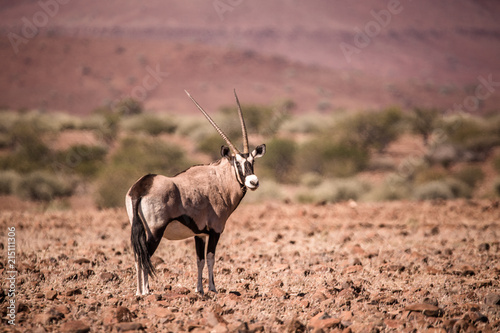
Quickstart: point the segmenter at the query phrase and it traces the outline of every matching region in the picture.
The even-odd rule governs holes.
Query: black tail
[[[148,250],[147,242],[146,237],[146,232],[142,221],[139,215],[138,208],[141,200],[140,196],[133,204],[133,221],[131,231],[131,241],[133,249],[136,262],[137,262],[139,271],[143,269],[145,270],[146,274],[152,276],[152,277],[156,276],[156,271],[151,261],[151,255]]]

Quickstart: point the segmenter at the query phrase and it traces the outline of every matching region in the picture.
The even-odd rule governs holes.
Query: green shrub
[[[16,188],[21,178],[21,177],[17,172],[10,170],[6,170],[8,171],[1,171],[0,174],[0,195],[9,195],[14,194]]]
[[[414,197],[419,200],[425,200],[446,199],[450,199],[454,198],[453,192],[448,184],[444,181],[433,181],[416,186],[414,190]]]
[[[62,170],[68,173],[75,173],[87,177],[93,177],[97,175],[99,169],[103,167],[107,153],[107,149],[99,146],[75,145],[64,151],[58,152],[56,154],[56,161],[54,165],[58,170]]]
[[[124,201],[124,197],[128,189],[140,176],[151,173],[163,174],[167,176],[172,176],[186,169],[191,164],[186,158],[182,150],[177,146],[170,144],[148,137],[128,137],[123,139],[118,149],[113,155],[110,162],[106,166],[100,173],[96,181],[97,189],[95,201],[100,208],[122,206]]]
[[[434,181],[438,181],[443,180],[448,176],[448,174],[445,170],[437,168],[430,168],[422,167],[417,170],[416,171],[415,178],[414,180],[415,184],[419,185]]]
[[[102,107],[93,111],[93,113],[90,118],[87,119],[82,126],[82,129],[86,129],[93,130],[98,140],[103,142],[108,145],[112,143],[116,140],[118,136],[119,128],[120,123],[122,114],[120,112],[116,112],[106,107]]]
[[[329,115],[319,114],[312,114],[296,115],[287,119],[286,120],[281,127],[283,132],[289,133],[310,134],[317,134],[323,131],[328,128],[332,127],[333,118]]]
[[[351,176],[362,170],[367,166],[369,159],[369,154],[367,150],[355,145],[343,142],[338,143],[330,140],[326,137],[322,137],[311,140],[303,144],[299,149],[297,158],[299,169],[302,173],[306,173],[310,172],[317,173],[325,177],[346,177]]]
[[[485,177],[484,173],[480,167],[474,166],[465,166],[457,172],[455,173],[454,177],[458,179],[466,184],[471,188],[475,188],[475,187],[479,181],[480,183],[484,178]]]
[[[29,172],[40,169],[44,169],[50,163],[52,156],[50,149],[44,143],[42,139],[46,130],[31,121],[22,119],[14,123],[9,132],[8,144],[11,150],[9,154],[0,157],[0,169],[6,170],[10,169],[23,173]]]
[[[375,187],[369,192],[365,198],[368,201],[388,201],[401,200],[406,199],[410,197],[411,190],[410,185],[403,177],[398,176],[394,174],[390,174],[392,175],[387,176],[383,183]]]
[[[125,196],[128,190],[134,183],[138,179],[148,172],[142,172],[137,169],[130,166],[122,165],[109,165],[100,172],[99,177],[96,182],[95,202],[98,208],[106,208],[123,207],[125,203]]]
[[[198,141],[197,150],[205,154],[209,155],[212,160],[217,160],[221,158],[221,146],[223,145],[228,146],[218,133],[213,133],[202,140]]]
[[[492,164],[493,162],[493,166],[497,173],[500,173],[500,155],[494,158]]]
[[[499,196],[500,196],[500,178],[496,178],[493,184],[493,188],[496,195]]]
[[[340,122],[335,127],[333,131],[340,133],[344,142],[352,142],[363,149],[375,149],[381,152],[386,148],[388,144],[397,139],[401,131],[401,123],[403,119],[403,115],[400,109],[394,108],[389,108],[379,112],[361,112],[353,115]]]
[[[430,109],[426,108],[420,108],[418,107],[413,109],[409,120],[412,131],[417,134],[422,136],[423,141],[426,146],[430,136],[438,125],[440,117],[440,110],[433,108]]]
[[[450,177],[446,179],[445,178],[445,182],[452,193],[453,194],[453,198],[471,198],[472,196],[472,190],[473,188],[463,181],[459,179],[451,177]]]
[[[127,116],[140,114],[143,112],[143,108],[142,103],[132,98],[126,98],[121,100],[116,104],[114,112],[119,113],[117,114]]]
[[[297,199],[299,202],[310,203],[333,202],[332,203],[350,200],[359,200],[370,189],[369,185],[361,181],[352,178],[350,179],[346,179],[326,180],[316,187],[303,189],[297,193]]]
[[[248,133],[262,133],[272,118],[275,111],[272,107],[261,105],[242,105],[242,111],[244,116],[245,124],[247,128]],[[238,123],[232,127],[240,128],[238,115],[237,106],[232,106],[230,107],[222,107],[221,110],[222,115],[229,121],[234,124]]]
[[[288,139],[275,138],[266,143],[266,149],[268,153],[262,160],[260,164],[266,172],[272,176],[277,182],[284,183],[294,181],[296,177],[294,176],[295,167],[295,163],[297,148],[295,141]]]
[[[484,160],[488,155],[492,148],[500,145],[500,120],[475,117],[468,115],[458,115],[460,116],[448,117],[443,125],[444,134],[448,141],[468,151],[473,153],[476,160]]]
[[[323,180],[323,177],[317,173],[309,172],[304,174],[303,174],[300,180],[300,184],[309,188],[312,188],[317,186],[321,184]]]
[[[154,136],[158,135],[162,133],[174,133],[177,127],[174,121],[169,117],[151,114],[141,114],[137,115],[131,116],[123,120],[122,124],[124,129],[134,132],[144,132]]]
[[[75,183],[63,175],[58,175],[44,171],[35,171],[35,172],[25,175],[18,183],[15,191],[17,196],[26,199],[38,201],[50,201],[56,198],[70,196],[73,194]]]

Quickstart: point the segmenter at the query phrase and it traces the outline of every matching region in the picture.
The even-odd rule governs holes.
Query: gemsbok
[[[148,277],[157,275],[150,259],[163,237],[173,241],[194,237],[197,259],[198,278],[196,291],[202,295],[204,294],[202,278],[205,264],[205,241],[208,236],[206,255],[210,291],[216,292],[213,273],[216,247],[227,220],[246,194],[247,189],[256,190],[259,186],[259,179],[254,173],[254,161],[265,154],[266,147],[263,143],[249,154],[248,136],[240,104],[236,92],[234,92],[237,103],[243,138],[243,154],[238,150],[219,127],[186,90],[185,92],[227,144],[221,147],[221,159],[211,164],[194,166],[172,177],[153,174],[146,175],[135,182],[126,195],[126,207],[131,226],[131,238],[137,273],[137,295],[145,295],[149,293]]]

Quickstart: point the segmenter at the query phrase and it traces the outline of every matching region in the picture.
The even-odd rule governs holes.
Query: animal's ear
[[[223,145],[221,147],[221,155],[222,157],[226,157],[229,158],[230,156],[230,149],[227,147]]]
[[[264,155],[266,151],[266,147],[265,144],[264,144],[257,146],[253,152],[252,151],[252,156],[255,158],[259,158],[263,156]]]

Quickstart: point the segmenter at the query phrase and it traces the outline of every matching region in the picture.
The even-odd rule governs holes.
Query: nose
[[[259,181],[256,175],[250,175],[246,177],[245,183],[246,187],[252,190],[256,190],[259,186]]]

